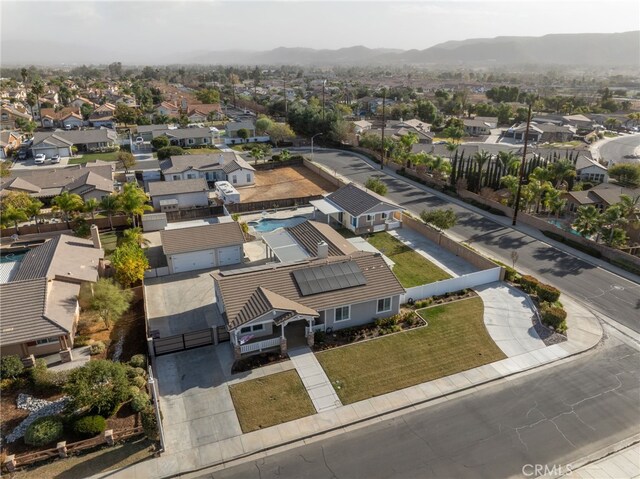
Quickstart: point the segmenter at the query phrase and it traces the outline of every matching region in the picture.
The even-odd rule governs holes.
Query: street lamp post
[[[311,139],[311,150],[312,162],[314,159],[314,139],[315,137],[323,135],[323,133],[318,133],[314,135],[313,135]]]

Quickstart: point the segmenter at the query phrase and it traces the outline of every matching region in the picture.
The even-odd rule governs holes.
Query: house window
[[[350,306],[344,306],[335,309],[335,320],[336,322],[348,320],[350,319]]]
[[[251,180],[251,175],[249,172],[246,176],[246,180],[248,184],[249,183],[253,180]]]
[[[232,177],[232,182],[233,184],[237,184],[237,177],[238,176],[234,175]]]
[[[187,175],[187,179],[196,179],[196,175],[194,174],[190,174],[192,173],[188,174]]]
[[[190,138],[187,140],[188,145],[189,144],[193,144],[194,142],[194,140]]]
[[[181,178],[181,176],[179,175],[173,175],[173,180],[180,180]]]
[[[255,325],[242,327],[240,330],[240,333],[243,334],[264,330],[264,324],[257,324]]]
[[[208,139],[207,138],[203,138],[202,141],[203,144],[207,144],[208,143]]]
[[[252,325],[253,331],[260,331],[264,329],[264,325],[262,324],[257,324],[253,326]]]
[[[351,217],[351,226],[354,228],[358,227],[357,226],[357,218],[355,217]]]
[[[371,222],[373,219],[373,215],[369,215],[369,213],[366,217],[367,222]]]
[[[388,214],[384,212],[382,213],[381,214],[381,218],[384,220],[386,220],[388,216]]]
[[[377,312],[379,313],[391,311],[391,298],[382,298],[384,299],[379,299],[377,303]]]
[[[58,337],[49,337],[47,338],[36,340],[36,345],[44,345],[53,343],[58,342]]]

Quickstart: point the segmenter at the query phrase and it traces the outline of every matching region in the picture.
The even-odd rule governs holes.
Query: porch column
[[[314,322],[314,318],[313,317],[307,319],[309,326],[309,332],[306,337],[307,341],[307,345],[312,348],[314,345],[315,334],[312,328],[313,328]]]
[[[284,327],[285,329],[285,325],[283,322],[281,325],[281,338],[283,339],[285,338]]]
[[[287,340],[284,333],[285,323],[281,323],[281,332],[280,349],[281,355],[286,355],[287,353]]]

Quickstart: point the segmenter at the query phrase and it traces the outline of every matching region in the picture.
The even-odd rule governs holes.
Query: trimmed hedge
[[[153,440],[157,440],[159,439],[157,423],[154,408],[150,406],[141,412],[141,421],[145,434],[149,439]]]
[[[146,368],[147,361],[145,355],[141,354],[137,354],[137,355],[132,356],[129,362],[129,365],[134,368],[139,368],[143,369]]]
[[[541,284],[536,278],[528,275],[524,275],[520,278],[519,283],[523,290],[528,293],[532,293],[536,291],[537,287]]]
[[[131,405],[132,409],[136,412],[142,412],[150,406],[150,397],[144,392],[139,390],[132,394]]]
[[[36,419],[27,429],[24,436],[24,442],[29,445],[36,446],[43,446],[54,442],[62,437],[64,428],[62,419],[58,416],[47,416]]]
[[[73,423],[73,428],[74,432],[80,435],[87,437],[93,437],[97,435],[102,433],[106,428],[106,420],[102,416],[96,415],[82,417]]]
[[[544,302],[555,303],[559,298],[561,293],[558,289],[552,286],[542,283],[538,283],[536,286],[536,292],[540,300]]]
[[[553,327],[556,331],[561,332],[565,332],[567,328],[565,320],[566,320],[567,314],[564,309],[549,305],[546,304],[541,307],[541,318],[544,325]]]

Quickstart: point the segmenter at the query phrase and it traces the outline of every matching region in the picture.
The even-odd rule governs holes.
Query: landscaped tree
[[[602,220],[601,229],[604,236],[604,241],[608,246],[617,247],[624,246],[627,240],[626,235],[622,227],[628,224],[628,220],[622,207],[618,204],[614,204],[605,210],[601,216]]]
[[[149,267],[149,263],[144,251],[140,246],[130,243],[126,243],[116,248],[110,260],[115,270],[115,276],[117,281],[125,287],[129,287],[138,282],[144,280],[144,273]]]
[[[252,158],[254,158],[255,162],[257,163],[261,160],[263,160],[265,156],[264,152],[262,148],[255,147],[253,147],[250,153]]]
[[[478,172],[478,191],[482,188],[483,184],[483,173],[484,165],[491,161],[491,154],[484,150],[480,150],[474,154],[473,159],[477,166]]]
[[[245,143],[247,139],[248,139],[250,134],[249,130],[245,128],[242,128],[237,131],[237,135],[242,141],[242,143]]]
[[[103,198],[100,203],[100,208],[107,214],[109,222],[110,229],[113,230],[112,216],[120,211],[120,207],[118,199],[118,195],[108,195]]]
[[[157,137],[152,139],[151,142],[152,146],[157,150],[159,150],[162,148],[168,147],[170,144],[170,139],[163,135]]]
[[[68,411],[73,412],[79,410],[91,410],[105,417],[109,417],[116,412],[120,405],[128,399],[130,392],[130,383],[126,375],[127,368],[124,364],[107,360],[91,360],[84,366],[72,370],[64,387],[64,392],[71,399],[67,406]]]
[[[272,124],[267,131],[276,148],[280,142],[292,140],[296,136],[295,133],[290,126],[286,123],[272,123]]]
[[[131,168],[136,164],[136,160],[133,154],[127,151],[120,151],[117,155],[117,160],[118,164],[124,168],[126,173],[128,173],[130,168]]]
[[[133,227],[135,228],[130,228],[124,231],[122,239],[123,244],[128,243],[140,246],[141,247],[149,244],[149,240],[146,239],[143,234],[142,228],[138,227]]]
[[[291,154],[289,150],[285,149],[281,151],[280,156],[280,161],[286,161],[290,160],[292,155]]]
[[[385,196],[387,192],[387,186],[383,183],[381,179],[377,177],[369,177],[366,182],[365,185],[366,188],[380,195]]]
[[[12,204],[3,202],[2,207],[0,211],[0,224],[4,229],[8,226],[13,225],[16,229],[16,233],[19,234],[18,223],[21,222],[27,221],[28,217],[24,210],[17,208]]]
[[[557,218],[566,205],[566,199],[562,197],[562,192],[556,189],[550,189],[546,194],[543,201],[544,206],[547,211],[548,215],[554,214]]]
[[[133,108],[123,103],[118,103],[114,111],[113,116],[115,120],[119,123],[128,124],[135,124],[137,119],[138,115],[137,111]]]
[[[500,166],[500,171],[501,175],[505,175],[517,173],[516,169],[517,170],[516,166],[519,166],[520,160],[518,156],[512,151],[508,150],[504,150],[497,153],[497,160]]]
[[[220,95],[218,91],[212,88],[204,88],[197,91],[195,95],[198,100],[204,104],[212,104],[219,103],[220,99]]]
[[[576,217],[573,224],[574,229],[584,237],[591,236],[599,232],[602,224],[602,218],[601,214],[596,207],[592,205],[582,206],[578,208]]]
[[[576,177],[576,172],[575,167],[572,162],[567,159],[562,159],[549,165],[548,169],[552,178],[551,182],[552,181],[557,189],[564,185],[566,187],[568,180]]]
[[[421,212],[420,216],[423,221],[441,231],[446,230],[456,225],[457,220],[457,216],[453,209],[436,209],[428,211],[424,210]]]
[[[84,207],[83,199],[77,194],[66,191],[53,198],[52,203],[52,211],[61,211],[68,227],[70,227],[70,218],[71,214],[82,211]]]
[[[519,182],[519,178],[515,176],[511,175],[505,175],[500,180],[500,184],[504,187],[509,190],[510,194],[510,202],[512,205],[515,201],[516,196]]]
[[[38,223],[38,217],[41,213],[41,210],[44,205],[41,201],[36,198],[30,198],[29,202],[24,210],[27,216],[33,219],[35,225],[39,224]]]
[[[634,197],[624,194],[620,195],[620,201],[616,204],[621,208],[623,216],[628,219],[629,223],[633,227],[638,227],[640,224],[640,195]]]
[[[44,92],[45,88],[43,83],[39,78],[32,83],[31,92],[37,106],[38,112],[40,119],[41,127],[44,127],[42,115],[41,114],[40,97]]]
[[[161,148],[157,150],[157,156],[159,160],[167,159],[173,156],[180,156],[185,154],[183,148],[176,146],[167,146]]]
[[[132,217],[133,227],[137,226],[137,218],[145,213],[143,212],[154,210],[151,206],[146,203],[149,201],[148,195],[135,183],[126,183],[123,188],[123,190],[118,197],[119,209]]]
[[[84,212],[89,213],[91,217],[92,220],[95,220],[95,213],[98,208],[99,208],[100,204],[95,198],[90,198],[85,202],[84,207]]]
[[[272,127],[273,123],[269,118],[265,116],[262,116],[257,119],[256,124],[256,132],[259,136],[264,134]]]
[[[92,288],[91,308],[96,311],[105,324],[106,329],[110,329],[113,323],[117,322],[128,309],[131,303],[133,296],[133,291],[123,289],[110,278],[100,278]]]
[[[609,176],[617,181],[622,186],[626,186],[634,188],[640,186],[640,164],[620,163],[611,166],[608,170]]]

